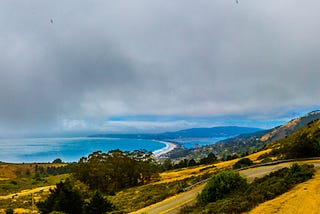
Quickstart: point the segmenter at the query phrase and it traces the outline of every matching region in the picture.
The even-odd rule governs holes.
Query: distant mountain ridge
[[[88,136],[91,137],[99,137],[122,138],[127,138],[146,139],[169,140],[183,138],[201,138],[228,137],[235,136],[240,134],[257,132],[263,130],[259,128],[246,127],[234,126],[217,126],[219,127],[203,128],[196,128],[186,129],[174,132],[168,132],[156,134],[99,134]]]
[[[320,119],[320,110],[316,110],[318,111],[313,111],[301,117],[296,118],[281,126],[275,128],[270,132],[264,135],[260,138],[261,141],[267,143],[276,141],[284,138],[295,131],[304,127],[309,123],[315,120],[316,120]]]
[[[309,113],[300,117],[293,119],[287,123],[269,130],[264,130],[253,133],[240,134],[240,135],[218,142],[212,145],[191,149],[183,151],[173,151],[168,155],[173,158],[177,158],[195,156],[203,155],[212,152],[221,157],[230,154],[237,153],[241,153],[252,152],[263,147],[272,142],[283,139],[287,136],[296,131],[304,127],[310,123],[316,120],[320,119],[320,110],[316,110]]]

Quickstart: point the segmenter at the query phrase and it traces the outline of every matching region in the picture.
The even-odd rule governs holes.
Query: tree
[[[285,146],[284,146],[282,150],[284,151],[286,158],[290,159],[291,158],[299,158],[312,157],[316,157],[320,155],[320,147],[319,140],[317,139],[313,136],[311,136],[306,133],[303,133],[295,139],[294,140],[291,145]]]
[[[233,192],[245,190],[246,189],[248,185],[246,179],[241,177],[240,174],[233,171],[224,171],[217,174],[212,178],[209,180],[207,184],[197,198],[197,203],[201,205],[201,204],[204,205],[210,202],[214,202],[220,199],[222,199],[227,195]]]
[[[195,160],[194,159],[191,159],[190,161],[189,159],[188,166],[195,166],[197,164]]]
[[[179,163],[174,165],[174,168],[182,168],[187,167],[188,163],[188,160],[186,159],[182,159],[184,160],[180,160]]]
[[[84,202],[81,195],[79,191],[73,189],[73,188],[70,181],[66,180],[65,182],[61,182],[57,184],[55,189],[50,189],[50,193],[48,197],[45,201],[41,201],[37,203],[37,206],[39,210],[42,214],[47,214],[52,212],[53,211],[60,211],[64,212],[68,214],[81,214],[82,212],[82,207]]]
[[[14,214],[14,210],[12,209],[8,209],[4,211],[6,212],[4,213],[9,214]]]
[[[90,187],[91,190],[98,190],[102,192],[106,192],[113,194],[122,188],[130,187],[142,184],[149,181],[158,175],[157,168],[154,163],[152,153],[142,150],[137,150],[133,152],[124,152],[118,149],[116,150],[112,150],[107,153],[103,153],[100,151],[95,152],[86,157],[81,158],[78,163],[71,168],[71,171],[75,178],[81,181]]]
[[[233,169],[237,169],[253,165],[253,161],[248,158],[242,158],[233,165]]]
[[[165,159],[162,165],[164,170],[166,171],[169,170],[173,169],[173,163],[171,159],[170,158],[166,158],[168,159]]]
[[[54,160],[53,163],[59,164],[63,162],[62,161],[60,158],[58,158]]]
[[[115,210],[115,208],[113,204],[104,198],[102,194],[100,192],[96,191],[88,203],[84,205],[84,212],[87,214],[101,214]]]
[[[217,161],[217,157],[211,152],[212,153],[209,153],[207,157],[200,159],[200,164],[208,164],[213,163]]]

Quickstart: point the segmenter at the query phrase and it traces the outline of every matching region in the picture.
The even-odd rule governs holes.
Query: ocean
[[[104,152],[115,149],[119,149],[123,151],[132,151],[140,149],[145,149],[154,152],[166,148],[166,145],[162,142],[150,140],[105,138],[94,138],[82,137],[80,138],[49,138],[5,139],[0,139],[0,161],[4,162],[17,163],[51,162],[58,158],[65,162],[73,162],[77,161],[82,157],[87,156],[93,152],[100,150]]]

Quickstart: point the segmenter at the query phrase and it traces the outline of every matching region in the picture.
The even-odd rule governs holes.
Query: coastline
[[[171,151],[177,147],[177,145],[171,142],[159,141],[157,141],[163,143],[167,146],[163,148],[155,151],[153,152],[154,156],[154,157],[159,158],[160,156],[165,154]]]

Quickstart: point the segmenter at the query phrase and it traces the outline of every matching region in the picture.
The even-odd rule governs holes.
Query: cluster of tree
[[[198,162],[193,159],[187,160],[189,159],[184,159],[175,164],[173,162],[170,158],[168,158],[164,161],[160,167],[161,170],[164,171],[173,169],[177,169],[187,167],[199,165],[205,164],[209,164],[217,162],[218,159],[217,158],[213,153],[210,153],[206,156],[208,157],[201,158]]]
[[[51,163],[59,164],[63,163],[62,159],[58,158],[57,158]]]
[[[295,158],[316,157],[320,156],[320,141],[313,136],[308,135],[308,133],[303,133],[300,135],[296,137],[298,138],[293,139],[291,143],[289,144],[284,144],[278,152],[284,155],[284,158],[288,159]]]
[[[43,201],[38,202],[37,206],[41,214],[46,214],[54,212],[61,212],[69,214],[79,214],[83,213],[88,214],[102,214],[110,211],[115,210],[114,205],[103,197],[103,195],[99,192],[94,192],[89,199],[85,200],[84,195],[80,191],[75,188],[69,180],[58,183],[55,189],[50,189],[50,193],[47,199]]]
[[[68,164],[64,166],[54,167],[56,166],[49,167],[45,167],[36,165],[35,168],[35,173],[41,175],[57,175],[70,173],[70,170],[72,166],[72,164]]]
[[[182,210],[182,213],[245,213],[264,201],[270,200],[287,191],[297,184],[312,178],[314,172],[313,165],[302,165],[294,164],[289,168],[284,168],[270,174],[262,178],[256,179],[252,183],[248,184],[246,180],[237,173],[232,171],[226,171],[216,174],[207,184],[201,193],[197,196],[197,204],[192,207],[188,207]]]
[[[222,161],[227,161],[239,158],[240,156],[237,154],[227,154],[229,155],[225,155],[222,159]],[[241,157],[248,155],[248,152],[247,152],[243,154],[242,153]]]
[[[107,153],[104,153],[100,151],[95,152],[86,157],[81,158],[78,163],[74,164],[71,170],[74,177],[89,186],[90,189],[95,190],[99,190],[103,192],[114,193],[120,189],[139,185],[151,180],[153,178],[158,176],[157,167],[153,160],[152,153],[144,150],[138,150],[131,152],[124,152],[120,150],[112,150]]]
[[[253,161],[248,158],[242,158],[233,165],[233,169],[238,169],[249,166],[253,165]]]

